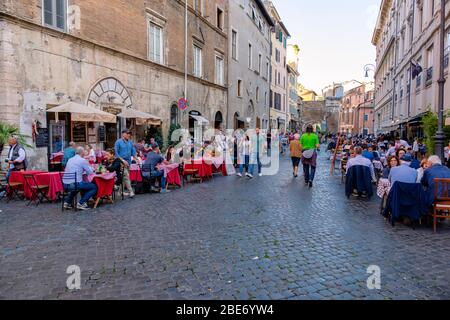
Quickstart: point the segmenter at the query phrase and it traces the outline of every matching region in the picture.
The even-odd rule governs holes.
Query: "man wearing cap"
[[[127,196],[128,194],[132,199],[135,195],[133,189],[131,185],[130,176],[130,166],[132,162],[132,158],[136,156],[136,150],[133,143],[130,138],[132,134],[130,130],[124,129],[122,132],[122,138],[117,140],[115,144],[115,151],[117,156],[125,161],[122,161],[128,164],[128,165],[124,167],[123,182],[128,192]]]
[[[408,183],[417,183],[417,170],[410,167],[411,163],[413,159],[411,154],[407,153],[400,159],[401,165],[397,167],[393,167],[390,172],[389,179],[392,187],[395,182]]]

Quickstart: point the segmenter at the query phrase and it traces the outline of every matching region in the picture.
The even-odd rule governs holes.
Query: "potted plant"
[[[4,148],[4,145],[8,143],[8,139],[13,135],[17,136],[19,144],[23,145],[24,146],[30,147],[26,142],[26,136],[25,136],[21,134],[20,135],[19,128],[13,125],[7,123],[1,122],[0,123],[0,157],[2,153]]]

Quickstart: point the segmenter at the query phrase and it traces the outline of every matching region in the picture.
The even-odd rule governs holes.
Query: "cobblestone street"
[[[133,200],[120,201],[114,205],[105,205],[96,210],[81,213],[61,212],[58,204],[27,207],[25,202],[0,203],[0,299],[285,299],[450,299],[450,228],[443,224],[435,236],[430,228],[420,227],[416,230],[400,225],[393,228],[379,215],[379,199],[365,200],[346,199],[340,177],[329,177],[329,163],[322,152],[319,158],[319,166],[314,189],[305,188],[302,178],[293,181],[290,160],[283,158],[279,175],[250,180],[233,177],[218,177],[207,183],[190,185],[166,195],[139,195]],[[71,292],[66,289],[66,268],[71,265],[80,265],[82,275],[81,290]],[[369,275],[365,272],[371,264],[381,267],[381,290],[367,290],[366,281]]]

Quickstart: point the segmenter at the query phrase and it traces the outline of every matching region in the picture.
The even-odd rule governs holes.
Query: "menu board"
[[[98,131],[99,142],[106,142],[106,127],[104,126],[99,126]]]
[[[36,136],[36,147],[39,148],[45,148],[49,146],[49,130],[46,128],[38,128],[37,131],[38,134]]]
[[[72,127],[72,140],[77,143],[84,142],[88,141],[87,140],[87,130],[86,123],[84,122],[73,122]]]

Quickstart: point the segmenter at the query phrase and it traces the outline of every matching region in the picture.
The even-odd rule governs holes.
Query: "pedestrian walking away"
[[[300,136],[299,134],[295,134],[293,139],[290,143],[290,155],[292,160],[293,168],[293,175],[296,179],[298,176],[298,168],[302,157],[300,141]]]
[[[310,124],[306,129],[306,133],[301,136],[300,142],[302,153],[302,161],[305,178],[305,184],[309,185],[312,189],[317,165],[317,154],[316,149],[320,149],[320,142],[318,136],[314,132],[313,128]]]

